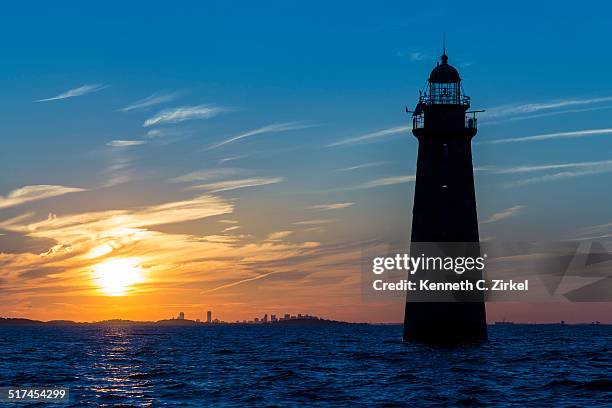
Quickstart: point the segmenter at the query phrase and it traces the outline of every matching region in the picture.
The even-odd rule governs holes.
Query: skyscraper
[[[411,237],[411,253],[415,251],[415,244],[425,248],[433,242],[433,247],[445,249],[451,246],[466,244],[465,256],[479,256],[479,237],[472,162],[471,141],[477,132],[476,111],[469,112],[470,98],[463,93],[460,76],[457,70],[448,63],[448,57],[444,51],[439,64],[431,72],[426,89],[421,94],[413,114],[413,133],[419,142]],[[421,341],[437,343],[451,343],[467,341],[478,341],[486,339],[486,320],[484,303],[481,296],[473,295],[466,300],[457,294],[452,302],[418,302],[407,300],[406,304],[403,336],[405,341]],[[481,278],[480,272],[462,276],[473,280]]]
[[[207,311],[207,317],[206,322],[208,323],[212,323],[212,311],[208,310],[210,311]]]

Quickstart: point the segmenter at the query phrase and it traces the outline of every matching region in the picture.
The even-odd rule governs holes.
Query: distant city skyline
[[[272,323],[293,320],[319,320],[319,317],[313,315],[300,313],[294,314],[286,313],[281,317],[277,317],[277,314],[271,314],[269,318],[267,313],[260,317],[254,317],[251,319],[247,319],[231,321],[226,321],[219,318],[212,318],[212,311],[206,311],[206,319],[203,323],[200,318],[191,319],[183,312],[179,312],[178,316],[172,318],[169,320],[187,320],[194,321],[198,323],[214,324],[219,323],[225,324],[234,323]]]
[[[142,4],[109,1],[103,7],[13,3],[5,5],[0,32],[7,38],[0,67],[3,147],[0,156],[0,316],[85,321],[110,319],[159,320],[183,313],[196,317],[209,309],[231,322],[295,309],[343,321],[402,322],[402,302],[364,302],[361,292],[361,248],[409,241],[417,148],[406,106],[411,110],[441,50],[444,31],[449,62],[459,68],[473,109],[482,109],[473,148],[480,239],[509,241],[609,239],[612,235],[612,191],[608,188],[612,162],[612,105],[610,4],[590,2],[555,6],[520,1],[509,5],[480,1],[465,4],[443,1],[433,3],[392,1],[375,8],[372,3],[286,2],[256,3],[190,2],[181,9],[156,1]],[[506,319],[522,322],[611,322],[611,303],[565,303],[487,304],[489,323]]]

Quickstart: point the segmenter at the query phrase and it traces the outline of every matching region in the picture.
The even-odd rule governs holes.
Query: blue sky
[[[107,2],[96,5],[65,2],[52,8],[42,3],[5,4],[0,26],[3,56],[0,66],[3,142],[0,178],[0,222],[34,212],[34,218],[121,209],[127,210],[193,198],[194,191],[206,191],[232,203],[238,228],[224,232],[216,218],[173,221],[154,228],[165,233],[233,236],[235,246],[255,245],[276,232],[291,231],[286,240],[294,244],[316,241],[321,247],[380,240],[402,240],[409,234],[417,146],[404,107],[413,105],[441,51],[442,35],[446,33],[449,62],[459,69],[474,109],[485,109],[473,150],[482,238],[551,240],[610,234],[612,105],[610,5],[601,1],[564,6],[557,3],[435,2],[268,2],[265,7],[251,2],[208,2]],[[33,237],[11,224],[0,238],[0,250],[43,252],[52,237]],[[29,194],[17,203],[10,194],[26,186],[46,186]],[[551,135],[541,138],[495,143],[501,139],[518,139],[537,135]]]

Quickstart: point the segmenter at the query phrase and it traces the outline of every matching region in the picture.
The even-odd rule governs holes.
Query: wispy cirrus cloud
[[[223,219],[218,221],[218,222],[225,224],[237,224],[240,222],[236,220],[227,219]]]
[[[601,135],[607,135],[612,134],[612,128],[605,128],[601,129],[590,129],[567,132],[560,132],[552,133],[521,137],[508,138],[484,141],[479,142],[478,144],[493,144],[516,143],[550,140],[555,139],[561,139],[580,138]]]
[[[188,189],[193,190],[203,190],[212,193],[234,190],[238,189],[268,185],[283,182],[285,179],[281,177],[258,177],[256,178],[249,178],[233,180],[227,180],[193,186]]]
[[[603,106],[592,106],[584,108],[580,108],[568,109],[553,111],[531,114],[501,118],[497,120],[490,120],[484,117],[484,121],[480,124],[486,126],[515,121],[533,119],[560,115],[576,113],[589,112],[601,110],[608,110],[612,109],[612,105],[605,105]]]
[[[235,161],[240,159],[248,157],[248,155],[241,155],[237,156],[232,156],[221,159],[218,161],[220,165],[221,164],[226,163],[231,161]]]
[[[324,225],[337,222],[337,220],[333,219],[316,219],[312,220],[307,220],[295,222],[294,221],[293,225],[303,226]]]
[[[612,172],[612,165],[606,163],[605,165],[601,165],[589,167],[572,171],[565,171],[519,180],[506,183],[503,186],[507,188],[521,187],[522,186],[541,183],[581,177]]]
[[[522,205],[517,205],[492,214],[489,218],[481,222],[481,224],[486,224],[495,222],[514,217],[522,213],[526,206]]]
[[[546,171],[550,170],[571,169],[605,168],[612,167],[612,160],[605,160],[603,161],[577,162],[571,163],[543,164],[545,165],[523,165],[501,168],[492,167],[483,169],[483,171],[492,174],[511,174],[535,172]]]
[[[427,59],[431,58],[421,52],[415,51],[405,53],[407,52],[398,51],[396,54],[397,57],[407,57],[412,61],[419,62],[417,61],[422,61],[426,59]]]
[[[325,228],[321,227],[308,227],[310,228],[306,228],[302,231],[306,232],[310,232],[321,233],[325,232]]]
[[[175,100],[179,95],[178,93],[154,93],[149,96],[145,98],[139,100],[131,104],[120,109],[120,111],[124,112],[128,112],[134,110],[141,110],[145,109],[161,104]]]
[[[52,214],[44,220],[32,223],[20,227],[20,219],[4,226],[9,230],[27,232],[35,236],[52,238],[60,240],[68,240],[71,236],[79,237],[86,232],[114,230],[119,229],[124,232],[128,230],[193,220],[230,213],[233,211],[233,205],[221,198],[209,195],[203,195],[189,199],[165,203],[129,210],[113,210],[58,216]]]
[[[482,116],[488,118],[496,118],[527,114],[532,113],[563,108],[609,102],[612,101],[612,96],[603,96],[605,97],[585,98],[577,98],[556,100],[538,103],[512,104],[503,105],[487,109]]]
[[[346,202],[344,203],[339,203],[323,204],[313,205],[306,207],[306,209],[320,211],[327,211],[331,210],[344,209],[349,207],[355,204],[354,202]]]
[[[268,235],[267,240],[272,241],[277,241],[282,240],[293,234],[293,231],[287,230],[283,231],[279,231],[271,233]]]
[[[36,214],[35,212],[30,212],[22,214],[21,214],[11,218],[0,221],[0,228],[6,228],[11,226],[12,225],[20,224],[33,218]]]
[[[195,171],[175,178],[170,181],[177,182],[185,182],[208,181],[235,176],[239,174],[243,173],[243,171],[239,169],[231,168],[217,168],[213,169],[208,169]]]
[[[542,164],[534,165],[519,165],[507,167],[503,167],[487,166],[478,168],[480,173],[496,175],[506,175],[543,172],[558,171],[556,172],[509,182],[502,184],[506,188],[519,187],[521,186],[566,179],[612,172],[612,160],[604,160],[600,161],[575,162],[567,163]]]
[[[187,129],[169,128],[152,128],[147,131],[146,134],[147,137],[152,139],[171,138],[178,138],[192,133],[193,132]]]
[[[191,120],[206,119],[214,117],[229,110],[227,108],[210,105],[197,105],[195,106],[182,106],[163,110],[151,117],[145,120],[142,126],[147,127],[164,124],[173,124]]]
[[[235,230],[240,229],[240,226],[234,225],[236,226],[233,226],[227,227],[222,230],[222,233],[230,232]]]
[[[326,147],[333,147],[349,145],[371,142],[390,136],[408,132],[412,130],[412,126],[400,126],[381,130],[369,133],[359,136],[348,138],[337,141],[327,145]]]
[[[401,175],[399,176],[385,177],[372,180],[353,185],[325,189],[294,192],[290,193],[293,195],[298,194],[320,194],[335,193],[343,191],[351,191],[381,187],[413,182],[417,179],[415,175]]]
[[[12,191],[6,196],[0,196],[0,208],[7,208],[30,202],[71,193],[85,191],[84,189],[72,187],[68,187],[59,185],[28,185]]]
[[[400,184],[411,182],[413,182],[417,179],[415,175],[401,175],[403,176],[398,176],[382,178],[369,181],[358,185],[353,188],[355,189],[366,189],[379,187]]]
[[[204,294],[230,288],[247,283],[263,279],[270,276],[286,273],[287,272],[282,272],[269,272],[261,274],[256,275],[248,278],[238,280],[231,283],[221,285],[205,291],[201,292],[201,294]]]
[[[363,169],[368,168],[381,166],[390,163],[385,161],[380,161],[382,162],[374,162],[366,163],[348,167],[336,169],[336,171],[341,172],[345,172]]]
[[[245,132],[215,144],[211,145],[208,149],[214,149],[237,141],[243,139],[262,134],[271,133],[275,133],[287,131],[303,129],[313,127],[318,125],[311,124],[307,124],[300,122],[287,122],[285,123],[275,123]]]
[[[108,87],[108,85],[102,84],[88,84],[64,92],[52,97],[36,100],[33,102],[46,102],[65,99],[81,96],[91,93],[99,91]]]
[[[146,144],[146,141],[138,140],[114,140],[107,143],[107,146],[112,147],[128,147],[141,145]]]

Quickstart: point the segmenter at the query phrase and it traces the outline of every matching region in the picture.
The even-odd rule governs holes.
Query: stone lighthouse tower
[[[476,111],[470,111],[470,98],[463,93],[459,72],[449,64],[445,51],[431,73],[426,88],[421,92],[418,103],[412,115],[414,136],[418,139],[418,154],[411,237],[411,256],[427,255],[432,247],[442,248],[442,252],[454,252],[454,257],[458,255],[480,257],[478,225],[471,148],[471,141],[477,132]],[[431,297],[414,301],[409,297],[406,304],[403,336],[405,341],[415,341],[435,343],[454,343],[486,340],[487,334],[484,300],[479,294],[458,293],[448,301]],[[482,271],[450,276],[450,280],[467,279],[474,281],[482,278]]]

